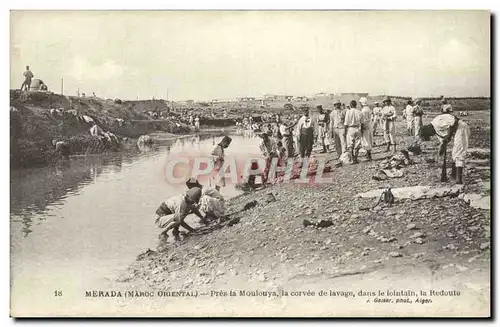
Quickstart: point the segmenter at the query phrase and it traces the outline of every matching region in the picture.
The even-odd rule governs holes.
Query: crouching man
[[[466,155],[468,148],[468,142],[470,135],[470,130],[467,124],[450,113],[453,113],[451,105],[447,104],[443,108],[444,113],[434,118],[430,124],[422,126],[420,130],[420,136],[423,140],[427,140],[432,136],[436,135],[440,141],[439,155],[444,156],[446,152],[446,148],[453,138],[452,161],[453,159],[451,177],[455,179],[457,184],[463,184],[462,178]]]
[[[202,193],[201,189],[198,187],[194,187],[189,189],[183,194],[171,197],[161,204],[159,208],[157,209],[155,223],[158,227],[164,229],[160,236],[160,237],[165,239],[168,237],[167,233],[170,229],[176,241],[180,240],[179,233],[180,235],[179,228],[181,226],[191,232],[195,230],[184,221],[187,215],[193,213],[199,217],[203,222],[206,218],[201,215],[197,208],[197,205],[200,200]]]

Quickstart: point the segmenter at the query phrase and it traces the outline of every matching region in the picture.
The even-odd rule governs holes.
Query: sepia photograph
[[[402,317],[491,318],[491,237],[492,13],[487,10],[10,10],[10,24],[10,231],[10,316],[14,318],[39,317],[295,317],[346,318]]]

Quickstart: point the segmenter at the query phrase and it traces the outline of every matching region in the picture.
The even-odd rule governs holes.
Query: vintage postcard
[[[21,317],[490,317],[491,85],[490,11],[41,11],[16,10],[10,12],[10,315]]]

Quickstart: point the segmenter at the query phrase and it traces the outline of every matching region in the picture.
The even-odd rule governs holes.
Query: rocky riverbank
[[[373,163],[362,160],[360,164],[337,167],[324,177],[333,177],[333,183],[311,187],[289,183],[267,187],[229,200],[229,221],[201,229],[178,244],[149,249],[138,256],[136,261],[118,280],[129,287],[157,290],[197,290],[208,294],[212,290],[228,290],[232,289],[280,291],[330,288],[335,285],[345,291],[376,290],[380,288],[406,284],[407,288],[449,288],[462,291],[462,296],[448,299],[446,303],[434,298],[435,307],[380,307],[373,308],[374,315],[438,313],[445,315],[486,315],[489,310],[490,224],[491,214],[489,209],[480,209],[465,201],[462,194],[473,193],[488,197],[490,176],[489,156],[479,155],[477,150],[471,151],[469,164],[465,173],[465,185],[457,192],[442,192],[430,198],[396,198],[393,205],[377,205],[378,198],[361,198],[358,193],[388,187],[428,186],[432,188],[453,188],[453,181],[439,183],[440,166],[430,160],[436,148],[436,143],[425,143],[422,156],[412,156],[413,162],[404,168],[402,177],[383,180],[374,179],[383,159],[389,155],[380,146],[375,148]],[[279,315],[295,315],[305,307],[282,300],[275,303],[261,298],[233,301],[220,300],[224,307],[210,306],[214,315],[235,314],[260,315],[253,308],[264,306],[266,311]],[[336,312],[341,315],[356,314],[358,302],[336,302]],[[489,144],[486,133],[477,133],[470,139],[471,147]],[[303,302],[311,314],[329,315],[323,306],[313,307]],[[486,116],[475,123],[471,119],[470,126],[484,131],[488,124]],[[176,307],[173,312],[185,312]],[[379,143],[382,137],[378,136],[374,139]],[[236,306],[245,303],[251,306]],[[335,158],[335,154],[326,155]]]
[[[136,140],[139,136],[152,133],[163,134],[159,139],[163,140],[194,134],[191,127],[174,114],[168,115],[163,119],[154,119],[148,115],[148,110],[168,110],[164,102],[158,101],[117,101],[94,98],[69,97],[45,92],[21,92],[17,90],[11,90],[10,97],[10,143],[11,147],[10,160],[12,169],[46,165],[61,159],[56,151],[53,141],[63,141],[68,143],[70,155],[92,154],[108,152],[123,151],[136,146]],[[206,122],[202,121],[202,130],[200,134],[207,134],[217,133],[227,129],[234,125],[233,121],[229,119],[211,120]],[[113,133],[116,137],[112,142],[103,142],[91,136],[89,132],[90,127],[89,118],[98,124],[104,131]]]

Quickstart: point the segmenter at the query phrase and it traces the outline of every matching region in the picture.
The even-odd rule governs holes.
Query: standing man
[[[273,158],[279,158],[279,152],[276,140],[270,136],[268,132],[264,132],[258,135],[262,138],[262,140],[259,146],[261,152],[265,159],[265,166],[264,170],[262,174],[262,184],[264,185],[268,180],[270,176],[268,176],[271,164]],[[271,179],[275,180],[273,179],[277,176],[271,176]]]
[[[372,118],[373,124],[372,122],[373,135],[376,135],[377,133],[377,128],[379,127],[381,120],[381,115],[382,117],[381,110],[382,109],[379,105],[379,102],[377,101],[374,102],[374,107],[372,111]]]
[[[413,106],[413,102],[412,100],[408,100],[407,105],[405,110],[407,127],[407,132],[408,136],[412,136],[413,134],[414,119]]]
[[[396,109],[392,106],[392,102],[390,98],[386,97],[383,101],[382,116],[382,120],[384,131],[384,139],[386,140],[387,144],[386,152],[390,151],[392,146],[394,152],[396,151],[395,132],[395,121],[397,116],[396,113]]]
[[[422,118],[424,113],[423,110],[420,105],[421,103],[421,99],[415,99],[414,102],[415,104],[413,108],[414,120],[414,130],[415,136],[419,136],[420,132],[420,130],[423,124],[423,120]]]
[[[344,124],[347,131],[346,135],[347,147],[352,157],[353,163],[359,163],[357,158],[361,144],[361,129],[362,119],[361,112],[356,108],[357,104],[355,100],[350,101],[350,107],[349,111],[347,111]]]
[[[299,140],[300,155],[301,159],[303,159],[310,156],[312,149],[314,141],[314,130],[315,130],[313,122],[309,114],[309,109],[306,105],[301,108],[303,111],[303,115],[298,121],[296,129]]]
[[[286,149],[288,159],[289,158],[293,158],[295,155],[294,147],[294,143],[293,128],[295,127],[296,123],[296,122],[288,120],[284,121],[282,121],[280,125],[280,133],[282,136],[282,142]]]
[[[23,75],[25,78],[24,83],[23,81],[21,88],[21,90],[22,92],[25,87],[27,92],[30,90],[31,82],[31,81],[34,76],[32,72],[31,71],[29,66],[26,66],[26,70],[23,74]]]
[[[317,130],[318,140],[323,149],[321,153],[326,153],[328,150],[328,146],[329,144],[328,135],[329,115],[326,114],[321,104],[317,106],[318,111],[317,124]]]
[[[228,148],[232,141],[232,139],[228,136],[224,136],[224,137],[221,141],[214,149],[211,154],[213,156],[214,166],[214,171],[218,174],[223,166],[225,154],[225,149]],[[221,175],[220,184],[216,186],[225,186],[225,178]],[[213,175],[214,179],[217,177]]]
[[[359,101],[362,107],[361,112],[361,136],[362,134],[361,143],[362,147],[366,150],[367,160],[370,161],[372,160],[372,148],[373,140],[372,117],[372,112],[368,105],[367,106],[367,101],[366,97],[362,97]]]
[[[337,153],[339,158],[346,150],[346,129],[344,125],[345,116],[346,114],[346,110],[341,108],[341,103],[338,99],[334,103],[334,108],[330,115],[330,129],[333,140],[335,145],[335,149]]]
[[[455,179],[457,184],[463,184],[462,176],[463,174],[463,169],[468,148],[468,142],[470,135],[470,130],[467,124],[452,114],[453,110],[450,104],[444,104],[442,109],[443,113],[434,118],[429,125],[422,126],[419,136],[424,140],[425,140],[434,135],[438,137],[441,143],[439,151],[439,156],[444,156],[446,152],[446,148],[453,138],[452,161],[453,159],[451,177]]]

